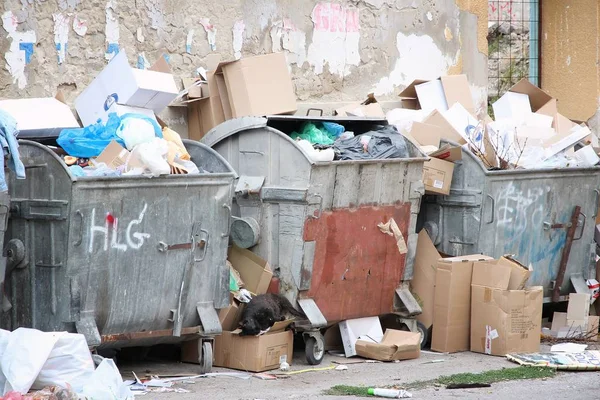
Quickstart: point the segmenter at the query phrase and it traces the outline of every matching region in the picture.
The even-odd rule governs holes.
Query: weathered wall
[[[60,87],[71,101],[93,78],[116,50],[126,50],[133,65],[148,66],[165,52],[174,72],[177,76],[189,76],[196,67],[203,66],[207,55],[215,51],[225,58],[286,50],[298,99],[308,103],[329,103],[359,100],[372,90],[382,99],[394,99],[399,90],[415,78],[433,78],[446,73],[468,73],[479,106],[485,111],[487,75],[487,0],[349,0],[326,2],[311,0],[230,0],[221,2],[200,0],[3,0],[0,47],[6,68],[0,70],[0,97],[28,97],[53,95]]]
[[[600,2],[596,0],[553,0],[542,2],[542,24],[541,28],[542,42],[542,87],[558,100],[559,111],[569,118],[580,121],[588,121],[598,134],[600,118],[600,41]]]

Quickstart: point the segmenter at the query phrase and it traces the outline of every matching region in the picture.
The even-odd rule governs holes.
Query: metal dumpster
[[[211,338],[222,331],[216,310],[229,305],[229,271],[226,265],[233,183],[236,175],[227,162],[213,150],[197,142],[184,141],[193,161],[209,173],[194,175],[173,175],[150,178],[144,176],[122,177],[73,177],[64,163],[50,148],[31,141],[19,141],[21,158],[26,167],[27,179],[17,180],[10,176],[11,209],[7,235],[12,251],[23,255],[9,262],[5,288],[12,307],[1,314],[0,327],[11,330],[22,326],[48,331],[82,332],[92,348],[115,348],[176,342],[201,337],[208,339],[201,346],[201,364],[205,370],[212,366]]]
[[[319,118],[275,116],[266,118],[242,118],[225,122],[208,133],[201,141],[220,153],[240,175],[236,186],[231,236],[238,245],[251,249],[270,263],[279,282],[279,292],[298,304],[307,315],[310,324],[304,328],[307,360],[313,364],[319,363],[323,355],[323,337],[318,329],[335,322],[348,319],[389,314],[403,306],[410,316],[422,311],[403,282],[411,279],[417,239],[415,232],[416,220],[424,187],[422,182],[423,164],[427,159],[416,147],[408,143],[412,158],[378,160],[315,162],[287,135],[307,120],[324,120],[338,122],[357,134],[368,132],[375,124],[387,124],[386,120]],[[395,220],[407,242],[408,253],[401,256],[395,240],[379,231],[378,224],[388,222],[391,217]],[[417,330],[415,322],[411,329]]]
[[[560,290],[561,296],[570,293],[569,280],[579,282],[595,276],[595,254],[594,229],[600,194],[600,167],[588,168],[540,169],[489,171],[476,155],[464,150],[462,161],[456,161],[450,196],[425,196],[419,219],[419,226],[426,229],[440,252],[452,256],[482,253],[494,257],[512,254],[525,265],[532,265],[533,271],[529,284],[544,287],[545,302],[550,302],[567,238],[567,231],[576,206],[580,206],[581,210],[564,277]]]

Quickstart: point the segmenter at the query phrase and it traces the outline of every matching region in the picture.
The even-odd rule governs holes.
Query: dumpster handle
[[[310,116],[311,111],[316,111],[320,113],[319,117],[320,116],[323,116],[324,112],[324,110],[323,109],[315,108],[309,108],[306,113],[306,116]]]
[[[323,198],[321,195],[317,194],[316,194],[313,196],[319,198],[319,203],[318,216],[314,215],[314,213],[310,215],[310,218],[314,219],[318,219],[320,218],[322,214],[323,202]]]
[[[81,245],[83,238],[83,232],[84,218],[83,214],[80,210],[76,210],[75,214],[80,217],[80,221],[79,238],[72,244],[76,247]]]
[[[230,206],[227,204],[223,204],[223,208],[227,209],[228,213],[227,224],[227,232],[221,235],[223,239],[224,238],[229,237],[231,232],[231,225],[232,211],[231,206]]]
[[[200,258],[196,258],[194,255],[194,262],[200,262],[204,260],[206,256],[210,236],[208,231],[204,229],[199,229],[199,231],[205,233],[206,235],[206,239],[201,239],[197,242],[202,245],[202,250],[203,250],[202,254]],[[195,250],[197,245],[196,241],[196,237],[192,236],[192,254],[195,254]]]
[[[583,236],[583,234],[585,230],[585,228],[587,217],[584,213],[580,213],[581,216],[583,216],[583,223],[579,237],[573,238],[573,242],[574,241],[580,240]]]
[[[495,218],[495,199],[489,194],[485,195],[491,200],[491,219],[488,221],[486,222],[489,224],[493,223]]]
[[[595,194],[596,192],[595,203],[595,212],[592,218],[595,219],[598,214],[600,198],[600,190],[596,189],[594,189]]]

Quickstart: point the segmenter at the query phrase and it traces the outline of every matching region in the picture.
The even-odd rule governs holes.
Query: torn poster
[[[88,29],[87,24],[87,20],[80,19],[77,15],[76,15],[73,20],[73,29],[77,35],[81,36],[82,37],[86,35]]]
[[[216,27],[212,24],[210,22],[209,18],[203,18],[199,21],[204,28],[207,34],[207,39],[209,43],[210,47],[212,51],[216,51],[217,50],[216,41],[216,35],[217,31]]]
[[[302,66],[306,59],[306,34],[296,28],[290,19],[285,19],[282,21],[274,21],[270,30],[270,34],[272,42],[272,52],[279,52],[285,49],[287,64],[297,64],[298,66]]]
[[[359,13],[358,8],[345,7],[338,3],[323,2],[317,4],[314,8],[311,16],[314,26],[312,42],[308,50],[308,61],[314,68],[315,74],[322,74],[327,63],[330,73],[343,77],[350,73],[350,66],[356,66],[360,65],[359,42],[360,38]]]
[[[242,55],[241,52],[243,44],[243,38],[245,27],[244,21],[240,20],[235,22],[233,29],[233,44],[234,56],[236,60],[241,58]]]
[[[112,0],[107,2],[105,9],[106,13],[106,24],[105,33],[106,37],[107,49],[105,56],[106,60],[110,61],[119,51],[119,40],[120,36],[119,29],[119,24],[117,16],[115,15],[116,7],[116,3]]]
[[[397,246],[400,254],[406,254],[408,250],[405,240],[402,233],[397,225],[397,224],[392,217],[388,222],[384,224],[382,223],[378,224],[378,227],[381,231],[383,233],[393,237],[396,241]]]
[[[186,40],[186,53],[191,54],[192,49],[192,45],[194,33],[194,29],[190,29],[188,32]]]
[[[25,66],[31,62],[33,53],[34,45],[37,41],[35,31],[31,30],[21,32],[17,31],[18,21],[17,17],[11,11],[7,11],[2,14],[2,25],[4,29],[8,34],[7,36],[11,41],[9,49],[5,54],[6,68],[13,78],[13,84],[18,84],[19,89],[25,88],[27,84],[27,79],[25,75]]]
[[[568,353],[552,352],[538,353],[516,354],[511,354],[507,355],[508,360],[521,365],[552,368],[557,370],[580,371],[600,371],[600,351],[585,351],[577,353]]]
[[[58,65],[63,64],[66,59],[68,38],[69,28],[69,17],[64,14],[59,13],[53,14],[54,26],[54,37],[55,45],[57,52]]]
[[[144,34],[143,36],[143,31],[141,27],[138,27],[136,33],[136,37],[139,43],[144,43],[145,39]]]
[[[151,66],[148,59],[146,58],[145,53],[141,53],[138,55],[137,64],[137,68],[140,69],[147,69]]]

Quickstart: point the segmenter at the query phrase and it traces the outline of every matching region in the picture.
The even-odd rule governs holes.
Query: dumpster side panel
[[[71,178],[64,167],[56,168],[58,158],[44,146],[29,142],[20,144],[20,155],[26,169],[26,180],[17,180],[11,169],[8,175],[8,184],[11,196],[11,212],[5,245],[12,239],[22,242],[24,246],[26,264],[21,268],[17,268],[8,274],[5,288],[12,308],[1,316],[0,320],[2,328],[13,329],[20,327],[32,327],[44,330],[70,330],[70,285],[66,273],[68,224],[67,219],[71,204]],[[39,312],[38,305],[44,304],[44,312]]]
[[[81,310],[93,311],[100,333],[104,335],[165,329],[173,329],[172,311],[181,307],[184,327],[196,326],[200,323],[196,308],[197,302],[213,302],[215,308],[224,308],[228,303],[228,271],[225,264],[228,238],[229,211],[226,206],[231,204],[232,175],[218,175],[172,176],[155,179],[127,179],[77,182],[74,194],[74,213],[81,214],[82,226],[73,219],[69,258],[69,274],[77,279],[82,292]]]
[[[552,284],[558,272],[562,254],[565,244],[567,227],[552,227],[570,222],[575,205],[581,206],[582,213],[575,236],[571,250],[561,294],[568,294],[570,289],[569,276],[575,273],[583,274],[584,279],[592,277],[595,264],[594,228],[598,199],[599,176],[597,172],[565,171],[534,172],[515,175],[499,174],[489,176],[488,190],[489,200],[484,206],[479,249],[486,254],[496,257],[506,254],[514,254],[525,265],[532,264],[533,272],[528,284],[544,286],[545,296],[550,297]]]
[[[312,256],[312,265],[303,264],[301,275],[304,281],[310,281],[300,296],[314,299],[327,320],[331,321],[392,313],[395,290],[403,280],[407,255],[400,253],[395,239],[381,232],[377,224],[388,222],[391,218],[395,220],[406,242],[415,226],[420,197],[412,199],[410,186],[421,181],[422,163],[392,161],[380,162],[333,163],[314,166],[310,189],[323,198],[322,211],[309,212],[304,228],[305,254],[309,248]]]

